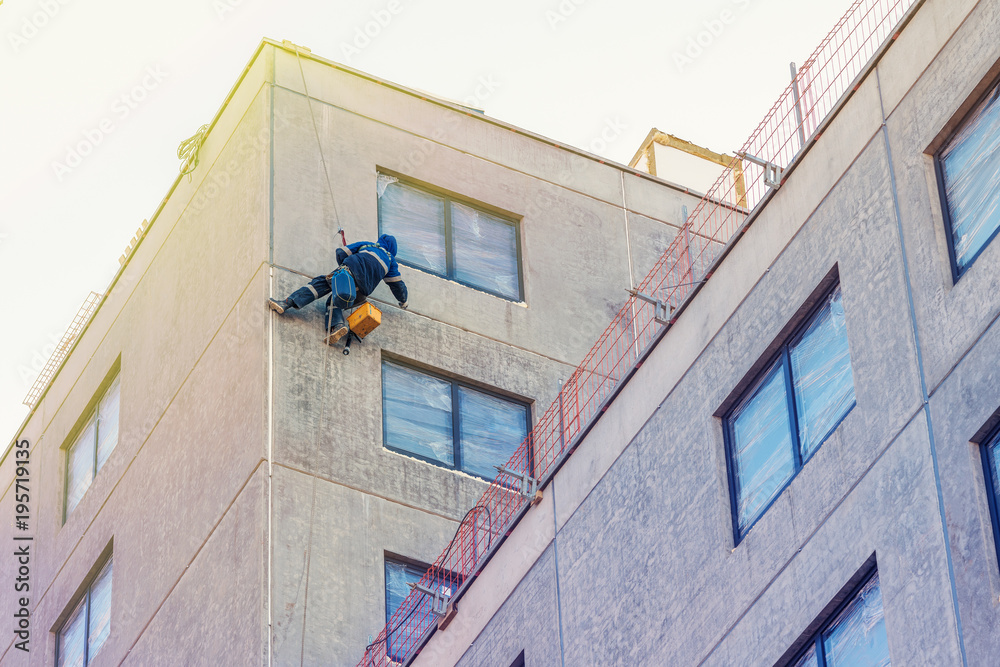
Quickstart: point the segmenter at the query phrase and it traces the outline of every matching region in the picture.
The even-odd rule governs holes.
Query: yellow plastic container
[[[352,332],[356,334],[359,338],[363,338],[372,331],[380,324],[382,315],[381,311],[368,301],[354,311],[348,318],[348,324]]]

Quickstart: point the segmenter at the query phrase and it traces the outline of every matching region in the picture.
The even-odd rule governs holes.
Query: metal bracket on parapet
[[[516,478],[520,481],[518,492],[521,496],[529,500],[533,506],[542,500],[542,493],[538,486],[538,480],[527,473],[509,469],[502,466],[493,466],[501,473]]]
[[[744,152],[737,152],[738,157],[762,167],[764,171],[764,181],[765,185],[775,190],[779,188],[781,184],[784,168],[779,165]]]
[[[655,309],[654,312],[654,320],[658,323],[664,325],[670,325],[669,316],[673,309],[666,303],[640,292],[636,289],[629,289],[628,292],[637,299],[644,301],[653,305]]]
[[[424,586],[419,583],[407,583],[412,590],[418,591],[432,598],[431,612],[440,619],[438,621],[438,626],[440,630],[444,630],[454,617],[457,611],[451,600],[451,593],[449,588],[442,586],[434,588]]]

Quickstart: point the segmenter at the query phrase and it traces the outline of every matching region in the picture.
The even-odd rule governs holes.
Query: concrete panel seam
[[[127,659],[128,655],[135,647],[170,596],[179,584],[184,575],[190,568],[213,535],[232,507],[242,494],[249,483],[261,468],[265,462],[262,458],[248,476],[241,487],[220,516],[185,567],[152,614],[129,647],[123,660]]]
[[[324,477],[320,475],[279,462],[274,462],[274,466],[282,468],[306,476],[375,498],[409,509],[415,510],[425,514],[458,523],[460,519],[452,517],[421,507],[417,506],[386,496],[371,492],[360,487],[343,483],[343,482]]]
[[[890,140],[886,123],[886,118],[879,73],[876,69],[876,75],[882,119],[881,130],[884,140],[884,148],[886,152],[899,245],[901,252],[911,333],[915,347],[923,403],[922,407],[925,417],[943,537],[954,610],[957,636],[964,667],[968,666],[954,566],[951,550],[950,534],[943,494],[937,450],[929,402],[929,398],[913,295],[897,189]]]
[[[857,487],[866,479],[869,474],[901,436],[918,417],[924,406],[920,406],[911,414],[897,432],[881,450],[878,455],[819,522],[816,526],[803,540],[796,549],[795,553],[787,560],[727,629],[699,663],[700,666],[705,663],[760,600],[794,561],[798,555],[809,543],[850,496]]]
[[[53,578],[49,585],[38,597],[37,607],[48,592],[62,570],[69,561],[81,541],[109,501],[154,432],[164,416],[169,410],[174,401],[185,385],[204,355],[212,345],[250,286],[254,283],[261,269],[257,270],[235,302],[233,306],[195,361],[188,373],[180,383],[174,394],[164,407],[159,417],[150,429],[149,433],[140,445],[119,478],[109,492],[107,496],[83,531],[80,538],[67,555],[61,567],[53,574]]]
[[[575,189],[563,184],[521,170],[485,157],[419,134],[415,132],[408,130],[329,102],[315,98],[309,98],[330,107],[351,115],[437,145],[445,149],[456,152],[540,182],[549,184],[562,190],[576,194],[582,198],[618,209],[618,205],[596,197],[592,194]],[[653,177],[656,183],[678,190],[678,194],[691,195],[689,190],[673,184],[658,178]],[[641,214],[653,221],[673,227],[678,227],[673,223],[634,211],[632,212]],[[285,87],[275,83],[274,86],[298,97],[305,97],[302,93]],[[606,161],[606,166],[621,170],[620,166]],[[650,178],[649,174],[639,172],[636,174]],[[564,147],[555,147],[561,150],[569,150]],[[521,132],[517,133],[521,136],[528,136]]]
[[[117,321],[118,317],[128,304],[137,289],[150,268],[176,227],[180,222],[197,193],[197,189],[192,191],[190,199],[180,211],[177,218],[164,238],[163,242],[150,259],[149,264],[143,272],[136,278],[131,291],[128,296],[122,304],[122,308],[112,321],[109,327],[108,332],[112,328]],[[77,337],[71,348],[67,352],[63,365],[67,359],[69,359],[78,346],[106,300],[115,286],[123,275],[128,262],[121,266],[108,286],[103,297],[99,303],[90,320]],[[20,435],[24,428],[35,413],[35,410],[39,407],[62,368],[61,364],[50,380],[48,386],[38,399],[34,407],[25,418],[18,430],[14,440],[8,445],[7,450],[13,446],[14,442],[20,438]],[[164,198],[159,207],[150,219],[143,237],[151,230],[155,222],[158,214],[166,204],[173,189]],[[76,383],[74,382],[67,394],[56,408],[51,413],[49,421],[42,429],[43,433],[46,430],[52,419],[60,410],[71,392]],[[235,133],[235,131],[220,148],[218,154],[206,172],[206,177],[218,160],[222,155],[232,139]],[[246,118],[246,116],[250,111],[251,103],[242,117],[236,123],[235,127],[238,128]],[[139,239],[133,254],[138,251],[143,239]],[[103,344],[104,338],[97,343],[96,347],[100,347]],[[252,99],[256,99],[256,95],[261,91],[257,92]],[[264,85],[262,83],[261,90],[263,89]],[[181,182],[179,177],[177,183]],[[4,455],[6,457],[6,449]]]
[[[539,358],[544,359],[562,365],[568,366],[571,370],[575,369],[576,365],[570,362],[558,359],[524,347],[486,335],[480,332],[465,328],[458,325],[431,317],[415,310],[412,299],[406,312],[411,315],[422,318],[441,325],[476,336],[481,339],[500,344],[506,347],[518,350]],[[301,271],[277,264],[271,264],[271,267],[311,279],[313,277]],[[368,300],[373,302],[380,303],[393,308],[397,307],[396,301],[389,301],[369,295]]]

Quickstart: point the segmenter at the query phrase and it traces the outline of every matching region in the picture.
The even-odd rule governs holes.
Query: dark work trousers
[[[299,288],[287,298],[296,309],[302,308],[317,299],[330,295],[326,304],[327,316],[326,321],[328,329],[335,328],[344,323],[343,309],[359,305],[367,300],[365,295],[357,291],[353,277],[346,267],[341,266],[331,274],[330,279],[326,276],[316,276],[306,286]]]

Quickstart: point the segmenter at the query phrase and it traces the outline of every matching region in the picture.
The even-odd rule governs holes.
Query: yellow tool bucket
[[[351,331],[360,338],[363,338],[380,325],[382,315],[381,311],[368,301],[356,309],[348,318],[348,325]]]

